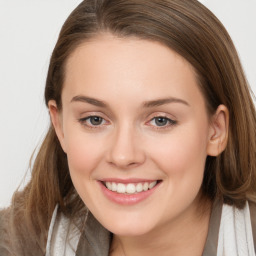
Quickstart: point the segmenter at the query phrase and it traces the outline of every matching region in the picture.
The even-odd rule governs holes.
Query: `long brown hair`
[[[218,19],[206,8],[196,0],[85,0],[73,11],[64,24],[51,57],[45,89],[45,103],[52,99],[56,101],[58,108],[61,109],[61,99],[62,87],[65,76],[65,65],[69,56],[76,48],[80,44],[95,37],[100,33],[108,32],[118,37],[135,37],[147,40],[157,41],[169,47],[185,58],[194,67],[198,79],[198,83],[206,101],[209,114],[213,114],[219,105],[223,104],[229,109],[230,115],[229,137],[226,149],[219,157],[208,157],[206,162],[204,180],[202,186],[203,194],[212,200],[218,197],[226,203],[242,208],[246,200],[255,200],[256,180],[256,119],[255,110],[248,85],[235,48],[229,35]],[[16,243],[17,249],[30,247],[28,241],[32,241],[38,248],[38,255],[44,254],[47,232],[53,210],[58,203],[61,211],[72,219],[81,216],[87,208],[77,194],[70,178],[66,156],[59,143],[54,130],[51,126],[34,163],[32,173],[32,178],[24,190],[15,194],[10,210],[12,218],[13,234],[22,238]]]

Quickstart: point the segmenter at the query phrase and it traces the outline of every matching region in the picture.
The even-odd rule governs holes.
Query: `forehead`
[[[162,68],[165,66],[170,70],[171,67],[173,69],[186,67],[186,69],[190,69],[191,72],[194,72],[193,67],[182,57],[165,45],[159,42],[136,38],[137,37],[117,37],[111,34],[105,33],[107,34],[101,34],[95,37],[90,40],[80,44],[73,52],[67,61],[66,70],[71,71],[73,66],[76,66],[82,63],[92,65],[96,63],[98,65],[100,64],[108,66],[110,60],[113,68],[123,68],[126,63],[130,69],[131,61],[135,65],[134,68],[136,68],[140,65],[141,70],[143,66],[148,69],[149,67],[158,66]]]
[[[83,93],[89,96],[95,96],[107,98],[109,96],[124,97],[138,95],[143,96],[147,100],[158,97],[164,97],[167,93],[174,97],[186,97],[192,93],[196,93],[201,97],[194,69],[185,59],[166,46],[158,42],[145,40],[134,38],[118,38],[108,34],[104,34],[84,43],[77,47],[67,61],[64,84],[64,90],[69,96]]]

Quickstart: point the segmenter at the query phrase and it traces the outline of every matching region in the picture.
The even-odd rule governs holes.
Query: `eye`
[[[94,125],[92,126],[97,126],[102,124],[103,120],[104,119],[98,116],[90,116],[92,117],[88,117],[87,120],[88,122],[89,120],[90,124]]]
[[[107,122],[104,118],[94,115],[96,116],[90,116],[80,119],[79,118],[79,122],[86,126],[94,128],[92,127],[95,127],[100,126],[106,124]]]
[[[167,127],[173,125],[175,125],[177,122],[169,118],[162,116],[158,116],[153,118],[152,118],[149,123],[154,126],[161,127]]]

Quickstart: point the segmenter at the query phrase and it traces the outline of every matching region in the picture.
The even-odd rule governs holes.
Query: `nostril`
[[[135,162],[131,162],[133,163],[129,163],[128,166],[133,166],[139,164]]]

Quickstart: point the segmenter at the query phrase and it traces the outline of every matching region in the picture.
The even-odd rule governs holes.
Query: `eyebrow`
[[[171,103],[179,103],[189,106],[188,102],[187,102],[184,100],[178,98],[172,97],[168,97],[170,98],[166,98],[154,100],[143,102],[143,104],[142,104],[144,108],[148,108],[155,107]],[[108,104],[103,101],[93,98],[81,95],[79,95],[72,98],[71,102],[81,102],[88,103],[92,105],[104,108],[108,108]]]
[[[143,106],[146,108],[154,107],[163,105],[171,103],[179,103],[183,104],[187,106],[189,106],[188,102],[187,102],[184,100],[178,98],[170,97],[169,98],[157,99],[158,100],[147,101],[143,103]]]
[[[98,100],[94,98],[89,97],[80,95],[73,97],[71,101],[72,102],[80,102],[89,103],[89,104],[104,108],[108,107],[108,105],[104,102],[100,100]]]

